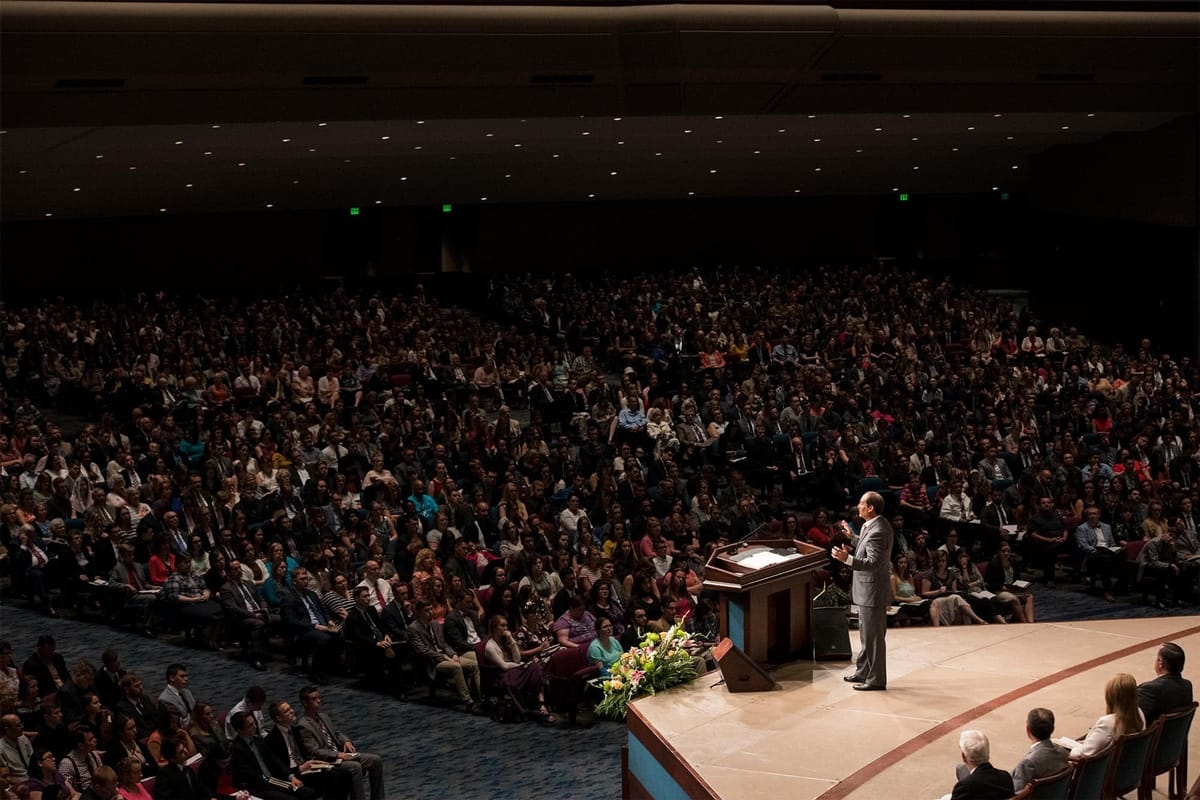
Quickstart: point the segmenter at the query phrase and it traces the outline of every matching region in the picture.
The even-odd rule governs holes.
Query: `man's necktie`
[[[383,594],[379,587],[377,580],[374,585],[375,594],[381,609],[385,606],[386,602]]]
[[[263,757],[258,748],[257,737],[251,737],[247,743],[254,756],[264,779],[270,779],[272,776],[269,771]]]
[[[244,604],[247,610],[253,613],[259,610],[258,604],[246,588],[244,584],[239,581],[237,585],[243,598]]]

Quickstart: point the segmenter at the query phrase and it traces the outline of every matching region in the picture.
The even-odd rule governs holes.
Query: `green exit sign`
[[[356,216],[360,215],[360,207],[349,207],[349,216]]]
[[[448,203],[444,203],[442,206],[442,213],[452,213],[452,204]]]
[[[909,201],[909,197],[908,193],[899,193],[899,202],[905,202]]]

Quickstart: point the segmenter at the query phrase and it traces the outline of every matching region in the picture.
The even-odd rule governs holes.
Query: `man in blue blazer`
[[[833,556],[853,569],[852,586],[852,602],[858,606],[859,617],[860,649],[854,674],[843,679],[854,684],[854,689],[862,691],[885,690],[887,685],[885,636],[887,627],[887,611],[892,599],[890,570],[894,533],[890,523],[884,516],[884,500],[878,492],[866,492],[858,503],[858,513],[864,521],[853,553],[844,545],[833,550]],[[843,521],[842,530],[853,538],[853,532],[848,523]]]

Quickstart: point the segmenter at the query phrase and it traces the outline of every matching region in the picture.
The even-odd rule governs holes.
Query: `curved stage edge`
[[[766,797],[786,797],[790,800],[840,800],[850,798],[933,800],[950,791],[954,783],[960,730],[977,727],[990,737],[993,765],[1010,770],[1030,746],[1024,731],[1027,710],[1042,705],[1056,713],[1056,736],[1082,737],[1104,709],[1103,686],[1115,672],[1129,672],[1140,682],[1152,679],[1156,648],[1165,641],[1178,642],[1190,658],[1184,677],[1200,677],[1200,615],[1062,623],[900,628],[888,630],[888,692],[857,692],[841,678],[849,673],[850,661],[799,661],[782,665],[771,673],[780,685],[775,691],[732,694],[719,685],[720,672],[704,674],[692,683],[630,704],[623,781],[624,798],[664,800],[761,800]],[[1189,741],[1190,783],[1200,769],[1200,735]],[[1167,778],[1163,775],[1154,796],[1165,799]]]

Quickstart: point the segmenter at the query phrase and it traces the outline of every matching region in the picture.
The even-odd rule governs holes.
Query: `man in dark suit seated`
[[[385,607],[381,616],[381,620],[384,631],[396,643],[407,642],[408,628],[416,619],[411,600],[409,583],[404,582],[397,582],[393,587],[393,598]]]
[[[159,770],[155,780],[154,797],[158,800],[210,800],[208,793],[196,774],[186,763],[188,753],[174,741],[169,739],[164,739],[160,750],[167,764]]]
[[[276,758],[258,735],[258,728],[253,714],[248,712],[237,712],[229,721],[237,735],[230,745],[232,778],[235,788],[249,791],[253,796],[269,800],[316,800],[318,793],[304,786],[300,778],[291,772],[285,763]]]
[[[246,661],[258,671],[266,668],[258,658],[255,651],[256,644],[265,642],[269,618],[266,610],[258,601],[253,583],[242,580],[241,575],[240,563],[236,560],[229,563],[227,571],[228,579],[219,589],[218,597],[227,630],[236,635],[241,644],[242,653]]]
[[[287,765],[290,774],[299,778],[305,786],[317,792],[326,800],[347,800],[350,790],[350,776],[348,772],[325,766],[327,762],[304,758],[296,714],[287,701],[276,701],[269,706],[269,713],[275,725],[264,738],[264,744],[276,760]]]
[[[1190,706],[1193,701],[1192,683],[1181,675],[1185,660],[1185,653],[1179,645],[1174,643],[1165,643],[1159,649],[1156,656],[1154,667],[1157,677],[1138,686],[1137,690],[1138,704],[1144,715],[1147,726],[1151,725],[1161,714],[1182,710]]]
[[[311,654],[310,671],[313,680],[319,683],[327,682],[326,675],[331,664],[335,663],[341,648],[341,642],[337,635],[339,629],[329,618],[316,594],[309,589],[310,575],[304,567],[298,567],[293,570],[293,590],[286,599],[281,609],[282,626],[294,637],[296,645],[301,651]]]
[[[363,778],[366,777],[370,787],[370,800],[385,800],[381,759],[377,755],[359,751],[352,741],[322,712],[322,700],[319,689],[309,686],[301,689],[299,694],[304,710],[304,716],[297,724],[301,744],[306,758],[313,758],[336,764],[335,769],[348,775],[350,783],[350,793],[353,800],[364,800]]]
[[[382,622],[378,613],[370,602],[370,588],[359,585],[352,590],[355,606],[349,610],[345,622],[345,639],[348,646],[354,652],[358,666],[372,678],[386,677],[391,671],[391,666],[396,663],[396,652],[392,638],[384,631]]]
[[[133,719],[137,726],[138,738],[147,738],[156,726],[157,714],[157,703],[144,693],[143,681],[137,674],[132,672],[126,674],[120,681],[122,696],[113,709],[113,711]]]
[[[982,732],[975,730],[967,730],[960,733],[959,741],[962,763],[957,768],[958,781],[949,796],[951,800],[1009,800],[1014,793],[1012,776],[1008,772],[994,767],[989,763],[990,753],[990,745],[988,739]]]

